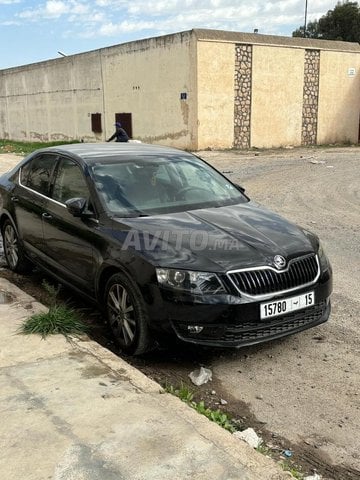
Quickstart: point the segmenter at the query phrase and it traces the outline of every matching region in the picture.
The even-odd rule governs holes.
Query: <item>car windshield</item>
[[[134,157],[128,160],[100,161],[94,163],[91,168],[92,175],[97,190],[105,208],[113,214],[120,217],[135,216],[144,216],[237,204],[248,200],[235,186],[215,170],[196,157],[184,156],[163,157],[159,156],[147,156],[145,157]]]

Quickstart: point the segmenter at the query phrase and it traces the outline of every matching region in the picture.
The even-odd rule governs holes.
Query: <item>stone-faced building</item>
[[[270,147],[350,142],[357,143],[359,138],[360,82],[360,45],[355,43],[294,38],[209,30],[194,30],[122,44],[84,53],[0,71],[0,138],[34,141],[81,139],[85,141],[103,141],[113,133],[115,120],[121,120],[132,137],[146,142],[164,144],[188,149]]]

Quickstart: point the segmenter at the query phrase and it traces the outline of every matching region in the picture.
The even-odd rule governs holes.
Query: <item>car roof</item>
[[[119,161],[140,156],[186,156],[193,157],[193,155],[187,152],[171,147],[141,143],[123,142],[113,143],[79,143],[50,147],[40,150],[43,152],[51,152],[79,157],[87,164],[92,164],[100,159],[105,162],[115,160]]]

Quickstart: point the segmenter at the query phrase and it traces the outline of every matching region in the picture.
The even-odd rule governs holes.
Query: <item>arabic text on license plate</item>
[[[292,297],[274,301],[262,303],[260,306],[260,318],[265,319],[285,314],[294,311],[306,308],[314,305],[315,301],[315,295],[313,291],[305,294],[300,295]]]

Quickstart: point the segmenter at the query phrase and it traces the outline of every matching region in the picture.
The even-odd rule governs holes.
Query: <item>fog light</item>
[[[193,333],[198,334],[205,328],[201,326],[188,326],[187,328],[189,333]]]

